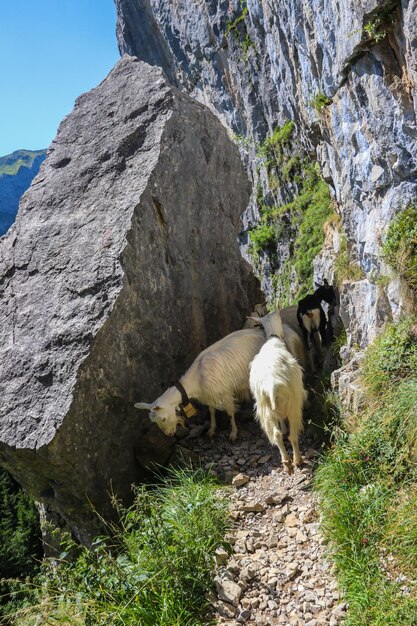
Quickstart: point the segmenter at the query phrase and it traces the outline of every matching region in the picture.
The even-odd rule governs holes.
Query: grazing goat
[[[307,395],[303,385],[302,369],[293,356],[289,352],[283,339],[275,335],[273,320],[267,316],[261,320],[265,330],[267,340],[253,360],[250,366],[250,390],[255,400],[256,416],[260,423],[270,442],[278,446],[284,467],[290,475],[293,470],[292,462],[286,450],[283,440],[283,429],[287,419],[289,427],[289,438],[293,450],[294,462],[296,466],[303,464],[299,448],[298,440],[302,427],[302,411]]]
[[[184,412],[187,417],[193,416],[193,407],[189,398],[195,399],[209,407],[211,424],[208,434],[213,437],[216,428],[215,409],[226,411],[230,418],[231,428],[230,441],[235,442],[238,434],[235,418],[236,402],[250,400],[249,379],[249,365],[264,343],[266,338],[263,329],[244,329],[232,333],[210,346],[198,355],[194,362],[180,380],[179,390],[176,386],[171,387],[152,403],[135,403],[136,408],[150,410],[150,420],[155,422],[165,434],[171,436],[175,434],[176,428],[179,423],[184,424]]]
[[[308,295],[299,301],[297,311],[297,319],[303,334],[304,339],[307,349],[310,350],[311,340],[314,332],[319,331],[321,338],[322,345],[327,347],[326,324],[326,317],[323,309],[321,306],[321,301],[324,301],[334,307],[336,303],[336,295],[333,286],[329,285],[326,279],[324,279],[324,284],[318,287],[313,295]]]

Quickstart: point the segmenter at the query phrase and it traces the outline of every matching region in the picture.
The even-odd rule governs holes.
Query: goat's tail
[[[256,413],[256,418],[259,422],[262,429],[265,433],[270,443],[275,444],[273,429],[275,422],[274,410],[272,409],[271,402],[271,397],[267,394],[261,393],[258,398],[255,405]]]

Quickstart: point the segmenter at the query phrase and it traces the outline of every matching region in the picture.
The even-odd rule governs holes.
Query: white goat
[[[293,356],[289,352],[283,339],[277,336],[280,332],[281,322],[276,320],[280,315],[276,312],[260,319],[266,333],[267,340],[253,360],[250,366],[250,389],[256,404],[256,416],[260,423],[270,442],[278,446],[284,466],[289,474],[293,472],[292,462],[286,450],[283,440],[283,428],[287,418],[289,426],[289,439],[292,445],[295,465],[301,465],[302,459],[299,448],[298,440],[302,427],[302,409],[307,396],[303,384],[302,369]]]
[[[306,362],[306,353],[304,343],[299,334],[295,331],[287,323],[282,323],[282,319],[279,311],[275,311],[263,317],[252,314],[248,317],[244,327],[257,328],[264,326],[265,323],[269,324],[270,330],[274,329],[274,334],[275,334],[283,338],[289,351],[303,369],[305,368]],[[265,322],[268,318],[269,322]]]
[[[171,436],[175,434],[176,428],[179,423],[184,424],[184,417],[180,415],[178,409],[183,410],[191,406],[189,398],[195,399],[209,407],[211,424],[208,434],[213,437],[216,428],[215,409],[224,410],[229,415],[231,422],[231,429],[230,440],[235,443],[238,434],[235,418],[236,402],[250,400],[249,379],[249,364],[265,342],[265,332],[261,329],[245,329],[233,332],[201,352],[187,371],[180,379],[180,383],[186,392],[185,397],[175,386],[168,389],[152,403],[136,403],[135,407],[139,409],[146,409],[150,411],[150,419],[158,425],[165,434]]]

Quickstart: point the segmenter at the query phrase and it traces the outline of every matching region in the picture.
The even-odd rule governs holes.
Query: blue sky
[[[55,135],[60,121],[72,110],[75,99],[82,93],[97,85],[107,74],[119,58],[115,33],[116,15],[113,0],[0,0],[0,157],[22,148],[35,150],[48,147]]]

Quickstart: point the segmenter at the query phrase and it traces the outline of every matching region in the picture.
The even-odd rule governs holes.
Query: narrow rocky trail
[[[325,556],[325,545],[320,533],[318,515],[311,489],[313,459],[318,455],[318,447],[308,433],[301,437],[301,449],[306,461],[291,477],[283,472],[278,450],[269,444],[257,425],[250,419],[239,424],[239,442],[233,446],[228,439],[229,429],[219,431],[211,442],[202,432],[205,426],[201,424],[194,427],[182,443],[199,455],[203,466],[212,468],[225,481],[232,484],[231,505],[233,528],[228,538],[233,550],[232,555],[220,549],[217,556],[218,566],[216,580],[217,593],[212,598],[213,612],[217,623],[235,626],[242,623],[251,626],[273,626],[279,624],[294,626],[337,626],[343,623],[345,607],[330,565]]]

